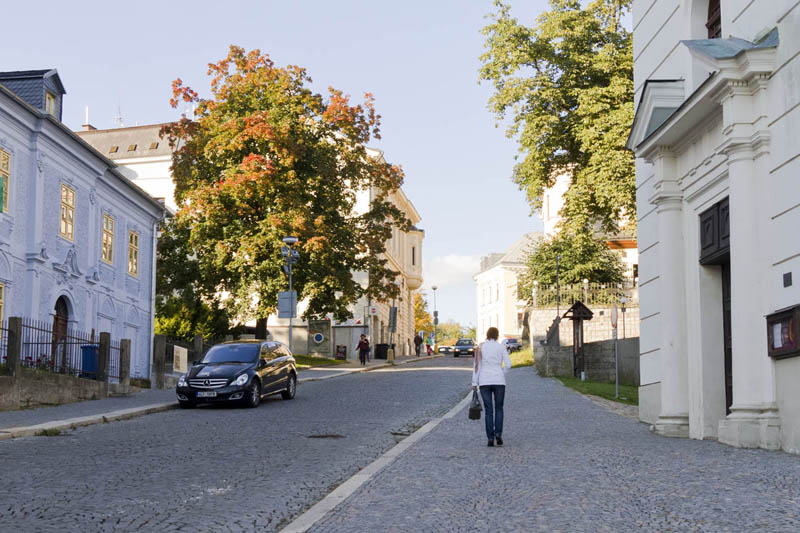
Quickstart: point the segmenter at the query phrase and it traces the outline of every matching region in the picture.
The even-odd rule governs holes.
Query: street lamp
[[[298,242],[298,238],[293,236],[286,236],[281,240],[287,245],[281,248],[282,256],[286,258],[287,263],[283,270],[288,274],[289,286],[289,293],[291,301],[291,310],[289,318],[289,351],[292,352],[293,328],[293,317],[296,312],[296,299],[293,294],[292,283],[292,265],[299,260],[299,252],[291,247]]]
[[[620,300],[621,303],[622,321],[623,338],[627,338],[625,336],[625,320],[626,304],[628,300],[627,297],[623,296]]]
[[[436,306],[436,292],[438,288],[436,285],[432,286],[434,301],[434,317],[433,321],[434,329],[434,341],[433,339],[434,349],[437,345],[437,334],[438,316],[438,312]]]

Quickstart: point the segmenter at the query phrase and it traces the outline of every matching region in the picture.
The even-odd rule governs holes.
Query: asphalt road
[[[447,411],[469,391],[471,359],[448,357],[399,367],[298,385],[297,397],[289,402],[273,396],[255,409],[216,407],[170,411],[131,420],[81,428],[54,437],[33,437],[0,441],[0,531],[144,531],[278,530],[421,425]]]

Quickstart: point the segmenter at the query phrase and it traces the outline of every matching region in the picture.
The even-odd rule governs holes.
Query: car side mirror
[[[267,361],[263,359],[259,359],[259,362],[257,366],[259,368],[263,368],[267,366]]]

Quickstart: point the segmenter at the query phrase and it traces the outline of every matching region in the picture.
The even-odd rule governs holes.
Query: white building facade
[[[717,440],[735,446],[800,451],[800,360],[789,347],[798,344],[796,310],[800,302],[800,238],[796,237],[800,221],[800,147],[795,136],[800,127],[800,4],[791,0],[633,0],[636,116],[628,145],[636,154],[638,229],[640,260],[640,418],[665,435]],[[769,317],[782,310],[789,318],[775,331]]]
[[[150,371],[154,297],[154,268],[157,228],[163,214],[161,206],[119,172],[115,164],[77,137],[60,121],[64,92],[55,70],[0,73],[0,321],[15,316],[53,325],[53,339],[63,338],[68,331],[110,333],[112,340],[131,339],[131,376],[149,377]]]
[[[521,237],[504,253],[490,254],[481,258],[481,271],[473,277],[476,289],[477,319],[476,325],[478,338],[482,339],[489,327],[497,327],[500,333],[500,338],[516,338],[522,340],[522,336],[524,324],[523,320],[528,305],[525,298],[518,294],[518,277],[524,272],[526,255],[543,235],[537,232],[531,232]]]

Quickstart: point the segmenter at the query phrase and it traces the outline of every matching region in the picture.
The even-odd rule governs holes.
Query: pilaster
[[[656,180],[653,196],[648,200],[656,206],[658,229],[658,252],[660,264],[659,272],[661,331],[660,348],[662,365],[661,372],[661,411],[653,429],[658,433],[672,437],[689,437],[688,357],[686,343],[686,313],[683,220],[683,197],[678,182],[675,155],[666,147],[660,147],[653,160]]]

